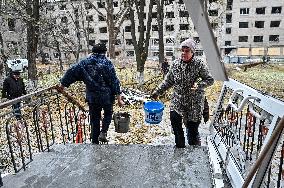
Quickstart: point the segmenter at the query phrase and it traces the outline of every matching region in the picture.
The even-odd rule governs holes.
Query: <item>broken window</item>
[[[133,40],[131,39],[125,39],[126,45],[133,45]]]
[[[282,9],[281,5],[280,7],[272,7],[271,14],[280,14]]]
[[[102,27],[100,28],[99,29],[100,33],[107,33],[107,27]]]
[[[208,10],[209,17],[210,16],[218,16],[218,10]]]
[[[94,33],[94,28],[90,27],[88,29],[88,33]]]
[[[254,42],[263,42],[263,36],[254,36]]]
[[[248,42],[248,36],[239,36],[239,42]]]
[[[8,25],[9,31],[15,31],[15,19],[8,18]]]
[[[231,34],[231,28],[226,28],[226,34]]]
[[[279,27],[280,25],[280,21],[271,21],[270,26],[271,27]]]
[[[175,12],[166,12],[166,18],[175,18],[174,13]]]
[[[179,17],[189,17],[189,15],[188,11],[184,10],[186,11],[180,11],[179,13]]]
[[[180,24],[180,30],[189,30],[189,24]]]
[[[279,42],[279,35],[269,35],[269,41],[272,42]]]
[[[174,31],[174,25],[166,25],[166,31]]]
[[[256,14],[265,14],[265,7],[259,7],[261,8],[256,8]]]
[[[134,51],[126,51],[126,56],[134,56]]]
[[[87,15],[86,18],[87,21],[93,21],[93,15]]]
[[[158,25],[152,25],[152,31],[158,31]]]
[[[99,21],[105,21],[105,18],[103,16],[99,15],[98,18]]]
[[[232,14],[226,14],[226,23],[232,23]]]
[[[258,28],[264,28],[264,21],[255,21],[255,27]]]

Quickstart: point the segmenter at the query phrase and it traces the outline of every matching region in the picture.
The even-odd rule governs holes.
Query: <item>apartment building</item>
[[[223,30],[224,30],[222,45],[220,46],[222,54],[227,54],[250,57],[257,57],[268,56],[274,58],[284,58],[284,14],[283,10],[284,4],[284,0],[273,0],[269,1],[265,0],[227,0],[226,7],[225,22]]]
[[[284,28],[283,21],[284,15],[283,10],[284,4],[284,0],[273,0],[269,3],[264,0],[209,0],[207,4],[209,19],[222,55],[229,54],[239,56],[260,57],[266,55],[278,58],[284,57]],[[74,51],[79,47],[80,49],[80,56],[83,57],[88,54],[92,44],[100,42],[108,44],[108,31],[107,24],[104,18],[98,14],[94,8],[84,1],[70,0],[62,0],[58,1],[50,0],[43,12],[47,18],[52,18],[57,29],[56,33],[62,36],[58,41],[61,49],[62,59],[74,59]],[[193,37],[199,44],[199,38],[197,33],[182,0],[166,0],[164,7],[164,32],[165,56],[170,58],[179,56],[179,44],[188,37]],[[132,26],[128,17],[118,29],[119,33],[116,42],[116,48],[115,53],[118,57],[127,58],[134,58],[135,54],[130,30]],[[149,59],[158,59],[159,50],[158,46],[159,42],[158,36],[157,9],[154,2],[152,17],[153,17],[149,50]],[[20,44],[24,44],[22,35],[17,35],[17,28],[12,31],[8,28],[4,40],[6,47],[10,46],[14,47]],[[54,49],[41,45],[39,49],[51,60],[57,60],[60,54]],[[103,0],[92,0],[93,3],[101,13],[106,14]],[[114,10],[114,18],[124,5],[120,0],[114,0],[113,4]],[[196,52],[196,56],[204,56],[202,46],[198,44]],[[148,6],[150,1],[147,0],[144,11],[145,25],[148,14]],[[5,26],[10,27],[17,24],[15,20],[11,21]],[[50,36],[47,34],[42,37],[43,42],[50,40]],[[18,53],[25,51],[21,50],[13,50]],[[136,37],[140,34],[136,32]],[[74,45],[79,43],[79,46]]]

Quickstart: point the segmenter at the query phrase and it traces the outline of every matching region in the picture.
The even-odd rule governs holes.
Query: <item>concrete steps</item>
[[[39,188],[44,187],[54,188],[87,187],[169,187],[212,187],[212,176],[209,162],[207,146],[188,146],[182,149],[177,149],[172,146],[162,145],[158,146],[142,145],[101,145],[79,144],[70,144],[68,145],[57,145],[52,147],[52,151],[39,154],[34,157],[34,161],[31,163],[26,171],[22,171],[14,175],[5,176],[3,180],[4,187],[10,188],[31,187]]]

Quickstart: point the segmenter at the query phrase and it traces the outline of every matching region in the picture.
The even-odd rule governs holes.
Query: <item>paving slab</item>
[[[185,148],[176,148],[172,146],[162,145],[158,146],[144,145],[112,145],[68,144],[66,145],[56,145],[52,147],[52,151],[39,154],[34,157],[34,161],[30,163],[26,171],[22,171],[14,175],[4,177],[3,182],[5,188],[45,188],[96,187],[120,187],[143,187],[147,188],[152,187],[191,187],[212,187],[212,176],[209,162],[207,146],[188,146]]]

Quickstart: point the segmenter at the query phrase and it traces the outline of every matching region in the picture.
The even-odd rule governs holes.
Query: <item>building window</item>
[[[92,7],[92,5],[88,3],[85,3],[85,9],[91,9]]]
[[[133,45],[133,40],[131,39],[125,39],[126,45]]]
[[[226,34],[231,34],[231,28],[226,28]]]
[[[225,41],[225,46],[231,46],[231,41]]]
[[[226,23],[232,23],[232,14],[226,14]]]
[[[187,39],[188,38],[180,38],[180,43],[181,43]]]
[[[240,8],[240,15],[248,15],[249,13],[249,8]]]
[[[107,27],[102,27],[100,28],[99,29],[100,33],[107,33]]]
[[[152,31],[158,31],[158,25],[152,25]]]
[[[233,0],[227,0],[227,3],[226,10],[232,10],[233,2]]]
[[[88,30],[89,33],[94,33],[94,28],[89,27]]]
[[[279,42],[279,35],[269,35],[269,41],[272,42]]]
[[[115,41],[115,45],[121,45],[121,41],[122,40],[118,39]]]
[[[239,28],[248,28],[248,22],[239,22]]]
[[[62,5],[58,8],[61,10],[66,10],[66,5]]]
[[[166,2],[165,0],[165,5],[169,5],[174,3],[173,2],[176,0],[167,0]]]
[[[165,54],[166,52],[166,56],[173,56],[173,52],[171,51],[166,51]]]
[[[166,40],[166,44],[174,44],[175,41],[174,38],[167,38]]]
[[[255,21],[255,27],[258,28],[264,28],[264,21]]]
[[[105,2],[97,2],[98,8],[104,8],[105,6]]]
[[[105,21],[105,18],[104,17],[99,15],[98,18],[99,21]]]
[[[15,31],[15,19],[13,19],[9,18],[8,21],[8,27],[9,31]]]
[[[166,31],[174,31],[174,25],[166,25]]]
[[[263,42],[263,36],[254,36],[254,42]]]
[[[210,16],[218,16],[218,10],[208,10],[209,17]]]
[[[179,17],[189,17],[189,15],[188,11],[180,11],[179,13]]]
[[[272,7],[271,14],[280,14],[282,10],[282,9],[281,5],[280,7]]]
[[[135,56],[134,55],[134,51],[126,51],[126,56],[131,57]]]
[[[131,26],[125,26],[125,32],[131,32]]]
[[[189,24],[180,24],[180,30],[189,30]]]
[[[265,14],[265,7],[259,7],[261,8],[256,8],[256,14]]]
[[[280,21],[271,21],[270,26],[271,27],[279,27],[280,25]]]
[[[118,1],[114,1],[116,2],[113,2],[113,7],[118,7]]]
[[[215,22],[211,23],[212,30],[213,29],[217,29],[218,25],[218,23]]]
[[[157,12],[153,12],[152,14],[152,18],[157,18]]]
[[[202,56],[203,54],[203,50],[196,50],[195,52],[195,56]]]
[[[138,29],[139,32],[140,30],[141,32],[142,28],[139,24]],[[144,31],[146,31],[146,26],[144,26]]]
[[[248,42],[248,36],[239,36],[239,42]]]
[[[165,17],[168,18],[175,18],[174,13],[175,12],[166,12],[166,13]]]
[[[68,34],[69,32],[69,30],[67,29],[62,29],[62,34]]]
[[[86,18],[87,21],[93,21],[93,15],[87,15]]]
[[[101,45],[102,44],[105,44],[105,46],[108,42],[108,40],[100,40]]]

